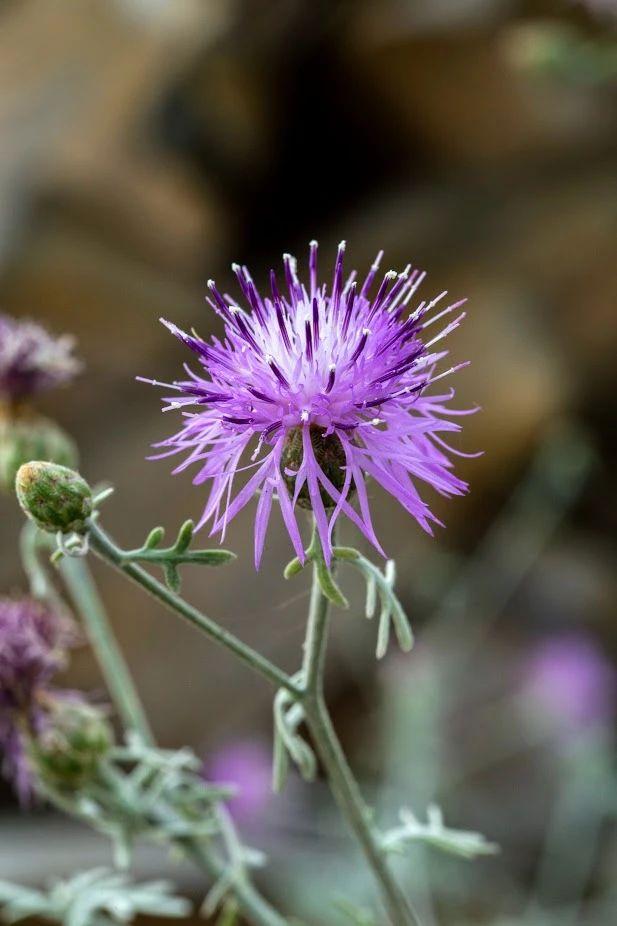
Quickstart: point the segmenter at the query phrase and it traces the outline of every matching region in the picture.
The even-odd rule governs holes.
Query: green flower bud
[[[324,437],[324,428],[313,425],[310,429],[311,443],[317,462],[327,477],[337,489],[341,490],[344,484],[346,460],[344,449],[336,433]],[[295,476],[288,474],[297,472],[301,465],[304,454],[302,428],[294,428],[289,433],[286,439],[281,458],[281,470],[288,489],[293,494],[295,487]],[[300,491],[297,504],[302,508],[311,510],[312,506],[307,483],[305,483]],[[321,487],[320,492],[325,507],[333,507],[335,503],[327,491]]]
[[[40,461],[33,461],[21,466],[17,473],[15,487],[19,503],[26,514],[43,530],[54,533],[85,533],[86,529],[85,521],[92,512],[92,493],[88,484],[77,472],[64,466]]]
[[[75,790],[81,787],[94,776],[99,762],[106,756],[113,744],[113,735],[110,725],[101,709],[83,702],[56,700],[52,702],[47,727],[30,743],[30,762],[43,783],[56,788]]]
[[[13,492],[17,472],[22,465],[32,460],[42,460],[74,468],[79,460],[75,443],[61,428],[52,421],[41,416],[24,416],[13,418],[0,417],[0,491]]]

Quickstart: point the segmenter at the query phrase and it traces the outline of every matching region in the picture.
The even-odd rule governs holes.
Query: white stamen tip
[[[305,409],[301,411],[300,417],[303,422],[304,422],[308,421],[309,417],[309,412]]]
[[[372,332],[371,333],[371,329],[365,327],[365,328],[362,329],[362,333],[363,335],[368,337]]]
[[[336,365],[333,363],[331,363],[328,367],[329,372],[335,372],[336,368]]]
[[[314,239],[310,241],[309,245],[311,248],[315,248],[318,247],[318,243],[317,240]]]
[[[241,268],[239,264],[235,262],[231,264],[231,268],[234,273],[240,272]]]
[[[207,281],[207,285],[209,289],[213,289],[215,286],[215,282],[212,278]]]
[[[346,240],[343,240],[339,243],[338,248],[339,252],[344,251],[346,248]]]

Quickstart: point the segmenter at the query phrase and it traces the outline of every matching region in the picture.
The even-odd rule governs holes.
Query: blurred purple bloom
[[[164,448],[155,459],[182,453],[185,457],[174,473],[196,464],[195,485],[211,480],[211,492],[199,525],[212,521],[212,533],[224,533],[227,525],[260,489],[255,526],[255,561],[259,565],[274,494],[278,495],[282,516],[299,559],[305,561],[295,506],[312,508],[326,558],[330,560],[332,528],[342,513],[349,517],[382,553],[371,522],[365,479],[370,476],[397,499],[425,530],[431,533],[431,522],[439,523],[419,494],[413,479],[422,480],[445,497],[465,493],[468,485],[452,474],[451,449],[441,435],[461,431],[456,417],[476,411],[449,409],[454,389],[427,396],[426,389],[465,364],[436,373],[437,365],[448,355],[439,342],[459,325],[465,313],[457,314],[435,334],[428,328],[462,306],[464,299],[431,314],[447,293],[408,309],[425,275],[409,266],[400,274],[390,270],[374,288],[381,252],[362,284],[353,272],[345,281],[343,274],[344,242],[339,247],[331,286],[318,284],[316,243],[310,246],[308,286],[299,281],[295,258],[284,255],[285,292],[271,270],[269,294],[260,295],[246,267],[233,266],[247,309],[241,309],[209,280],[209,304],[224,320],[226,338],[206,341],[163,320],[172,333],[195,353],[202,367],[198,374],[185,367],[188,378],[168,384],[145,380],[175,390],[164,410],[181,409],[185,420],[179,432],[155,446]],[[237,474],[255,470],[234,497],[232,489]],[[358,495],[359,513],[349,504],[354,492]]]
[[[80,370],[80,364],[72,354],[74,339],[68,335],[55,337],[48,333],[45,328],[29,320],[17,320],[7,315],[0,315],[0,395],[12,400],[20,400],[34,393],[54,387],[71,379]]]
[[[617,677],[613,668],[592,638],[582,633],[570,633],[552,637],[540,642],[528,657],[524,667],[524,690],[537,707],[552,719],[562,723],[572,729],[583,729],[598,724],[610,722],[614,711],[617,692]]]
[[[30,599],[16,599],[0,598],[0,750],[4,757],[2,771],[14,784],[21,801],[27,802],[32,790],[25,752],[24,733],[38,730],[44,722],[44,697],[52,691],[51,679],[66,662],[66,650],[77,642],[76,632],[71,622],[40,602]]]
[[[271,758],[270,751],[261,741],[246,739],[231,742],[218,751],[207,764],[206,769],[208,780],[217,784],[233,786],[238,791],[227,803],[232,814],[238,821],[249,822],[257,818],[269,802],[272,793],[271,782]]]

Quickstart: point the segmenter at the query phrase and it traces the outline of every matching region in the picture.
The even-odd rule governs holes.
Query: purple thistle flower
[[[570,730],[583,730],[591,726],[610,722],[615,710],[617,695],[617,674],[594,640],[586,634],[579,632],[571,632],[551,637],[539,643],[527,658],[523,668],[524,692],[544,714]]]
[[[44,724],[45,712],[44,703],[46,695],[52,692],[51,679],[65,665],[67,649],[77,643],[77,634],[71,621],[37,600],[0,598],[0,750],[4,755],[2,771],[14,784],[20,800],[26,803],[32,794],[32,784],[27,762],[25,737],[28,732],[39,731]]]
[[[45,328],[29,320],[19,321],[7,315],[0,315],[0,397],[4,397],[12,401],[22,400],[34,393],[54,387],[68,381],[79,371],[81,364],[72,354],[74,339],[68,335],[55,337],[48,333]]]
[[[464,313],[456,314],[464,299],[433,312],[447,293],[408,309],[425,275],[409,266],[401,273],[390,271],[375,285],[382,252],[361,284],[354,273],[343,279],[344,242],[339,246],[331,287],[317,283],[317,242],[310,243],[308,287],[299,280],[295,258],[284,255],[285,291],[271,270],[269,295],[260,295],[246,267],[232,265],[247,309],[240,308],[210,280],[208,303],[224,320],[225,338],[206,341],[161,320],[197,356],[202,368],[198,374],[185,367],[187,378],[167,384],[139,377],[143,381],[175,390],[164,410],[181,409],[185,420],[179,432],[155,446],[163,449],[154,459],[179,454],[186,456],[174,472],[198,465],[193,484],[211,483],[211,491],[199,525],[212,521],[212,533],[224,534],[227,525],[259,490],[255,527],[255,560],[258,567],[275,492],[285,524],[299,559],[305,559],[295,508],[312,508],[327,562],[332,557],[332,530],[341,513],[347,516],[383,554],[372,525],[365,481],[369,476],[394,496],[428,533],[437,520],[417,490],[414,480],[424,481],[443,496],[462,495],[469,487],[454,475],[449,454],[454,452],[442,435],[461,430],[455,417],[476,411],[449,409],[454,389],[427,395],[427,388],[467,364],[461,363],[438,374],[437,366],[447,355],[440,342],[461,323]],[[236,475],[254,470],[234,497],[233,491]],[[359,513],[349,504],[354,492],[358,498]],[[442,330],[430,326],[449,317]]]

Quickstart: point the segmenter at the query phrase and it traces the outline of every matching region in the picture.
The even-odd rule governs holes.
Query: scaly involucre
[[[339,516],[344,513],[382,553],[372,525],[365,480],[368,476],[394,496],[428,533],[436,519],[416,488],[415,480],[423,481],[444,496],[463,495],[468,486],[454,475],[444,434],[461,430],[457,417],[476,411],[450,409],[455,390],[428,392],[430,386],[467,364],[463,363],[438,373],[437,366],[448,354],[439,343],[459,325],[465,313],[457,313],[464,299],[434,311],[448,293],[409,308],[425,275],[409,266],[401,273],[390,271],[376,284],[381,252],[361,285],[353,274],[343,279],[344,241],[339,247],[330,288],[318,282],[316,241],[310,244],[308,285],[299,280],[295,258],[284,254],[284,290],[271,270],[269,294],[260,295],[246,267],[233,265],[246,308],[240,308],[210,280],[208,303],[223,319],[226,336],[205,341],[162,318],[163,323],[197,356],[201,368],[197,374],[185,365],[187,378],[168,384],[149,379],[143,381],[175,390],[164,410],[179,409],[185,419],[179,432],[158,444],[157,458],[179,454],[185,457],[174,473],[196,465],[195,485],[211,482],[210,494],[199,524],[212,522],[212,533],[221,533],[259,490],[255,528],[255,561],[259,565],[274,496],[278,498],[282,516],[299,559],[305,560],[297,518],[297,507],[312,508],[327,561],[332,557],[332,530]],[[239,473],[246,479],[234,496],[234,482]],[[358,511],[350,503],[357,494]],[[447,318],[444,328],[432,327]]]

